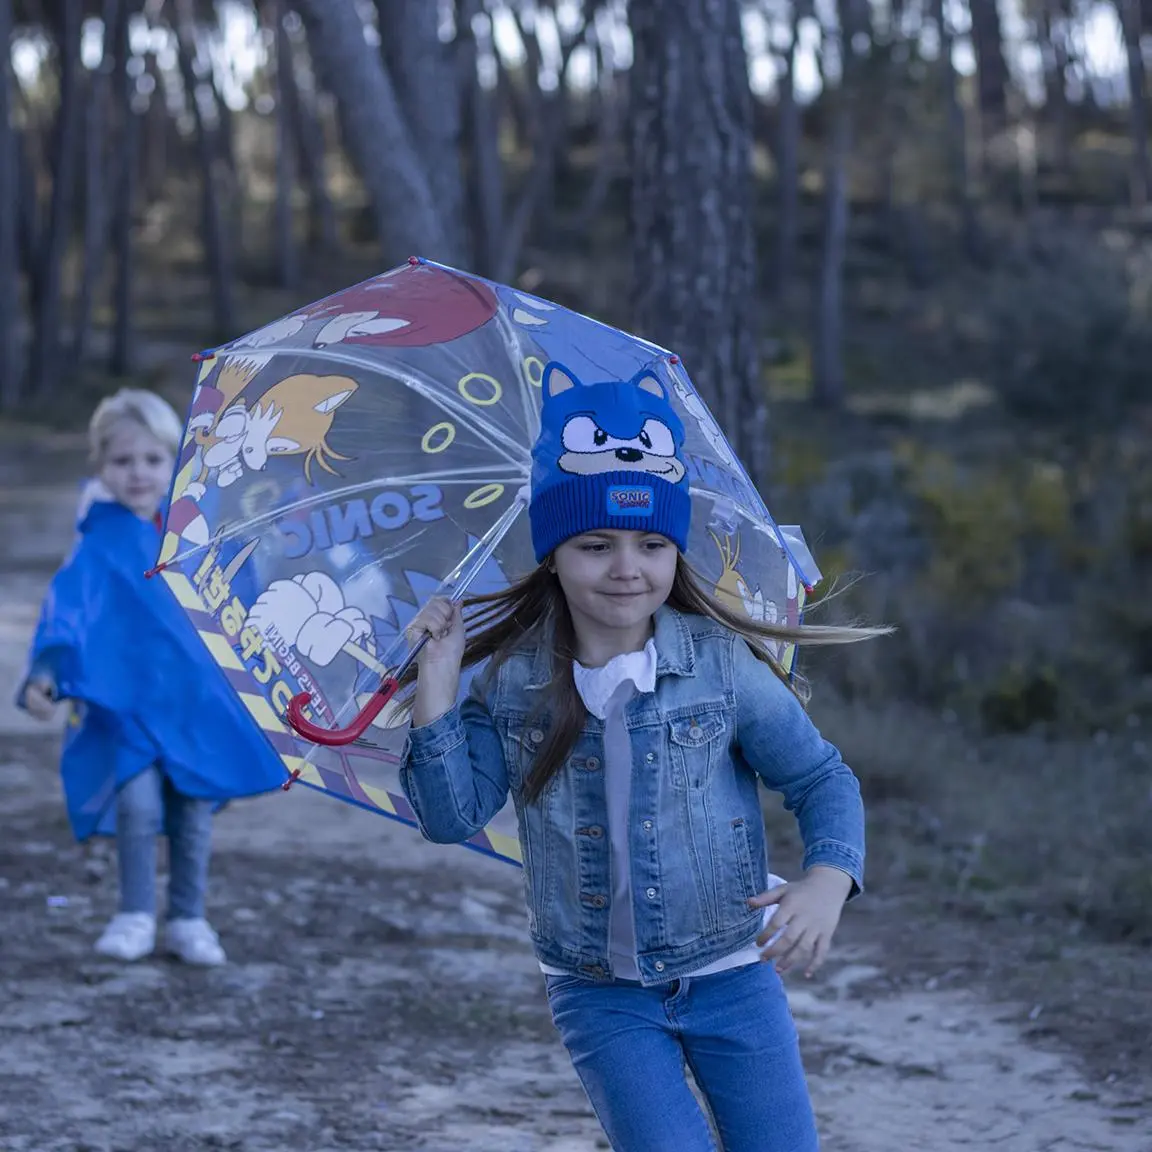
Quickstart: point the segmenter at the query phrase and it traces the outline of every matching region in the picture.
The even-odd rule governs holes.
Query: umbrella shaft
[[[458,602],[462,600],[468,588],[526,506],[526,500],[522,494],[512,504],[477,543],[448,579],[453,582],[449,598],[449,602]],[[393,674],[395,680],[399,682],[415,661],[419,653],[431,637],[426,631],[408,652]],[[388,683],[386,679],[382,687]]]
[[[398,665],[392,678],[396,681],[400,681],[417,658],[419,653],[430,638],[430,634],[425,632],[408,652],[402,662]],[[389,681],[385,680],[382,689]]]

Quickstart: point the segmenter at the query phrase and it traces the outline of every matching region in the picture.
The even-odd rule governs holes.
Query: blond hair
[[[114,428],[126,420],[134,421],[150,433],[174,455],[178,452],[183,436],[182,424],[175,410],[160,396],[147,390],[124,388],[100,402],[89,421],[88,432],[91,459],[94,464],[100,465]]]

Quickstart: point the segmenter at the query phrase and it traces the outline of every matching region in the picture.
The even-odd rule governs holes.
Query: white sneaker
[[[205,919],[199,918],[191,919],[171,919],[165,926],[165,949],[187,964],[202,966],[216,966],[224,964],[227,958],[215,931]]]
[[[135,961],[152,953],[155,945],[156,931],[155,917],[146,913],[120,913],[113,917],[94,946],[98,954],[125,961]]]

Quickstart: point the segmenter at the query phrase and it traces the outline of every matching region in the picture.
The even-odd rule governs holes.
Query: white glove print
[[[265,636],[274,635],[297,650],[299,654],[319,666],[328,666],[346,645],[370,635],[371,627],[364,613],[354,606],[346,606],[340,587],[323,571],[297,575],[290,580],[276,580],[258,597],[248,615],[248,622]]]

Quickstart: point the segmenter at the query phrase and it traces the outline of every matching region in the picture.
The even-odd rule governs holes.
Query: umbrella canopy
[[[535,568],[526,511],[532,447],[538,432],[544,367],[553,360],[584,381],[629,380],[646,367],[658,378],[686,428],[682,453],[694,506],[688,558],[707,586],[730,605],[758,619],[797,625],[806,595],[820,578],[798,527],[777,526],[675,354],[540,298],[431,262],[417,259],[320,301],[202,356],[174,481],[158,567],[229,682],[296,780],[410,825],[416,823],[395,779],[405,733],[404,721],[376,690],[409,652],[403,629],[430,595],[496,591]],[[512,805],[468,845],[512,862],[520,861]],[[321,745],[299,735],[294,726],[318,738],[363,714],[354,742]],[[777,655],[791,669],[796,653],[787,645]],[[376,715],[368,722],[363,706],[374,698]]]

